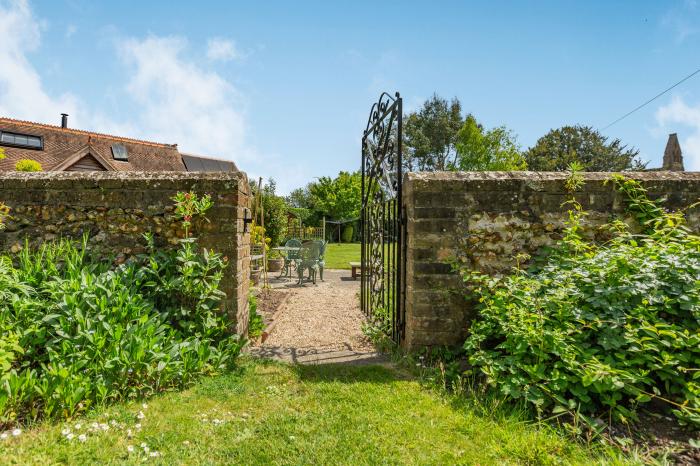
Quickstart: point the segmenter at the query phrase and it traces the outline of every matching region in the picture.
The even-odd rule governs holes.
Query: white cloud
[[[2,36],[2,47],[0,47],[0,114],[16,118],[36,120],[58,124],[61,112],[73,114],[77,112],[79,103],[76,97],[68,93],[54,97],[50,96],[44,91],[40,76],[28,60],[26,55],[38,49],[41,37],[41,23],[34,17],[26,0],[16,0],[4,1],[0,0],[0,29]]]
[[[216,72],[206,70],[183,58],[188,43],[184,38],[151,36],[145,39],[128,39],[120,47],[120,56],[131,69],[130,77],[126,85],[126,90],[140,110],[134,122],[148,138],[168,142],[178,142],[181,150],[221,157],[238,161],[246,157],[248,151],[245,146],[245,122],[240,98],[235,88]]]
[[[212,38],[208,40],[206,54],[207,58],[213,61],[228,61],[241,58],[243,57],[233,41],[221,38]]]
[[[234,160],[241,169],[256,174],[276,177],[280,191],[287,192],[301,183],[304,177],[300,164],[289,163],[277,155],[261,154],[246,142],[247,127],[242,96],[232,84],[219,74],[188,58],[188,41],[181,37],[120,38],[116,49],[118,57],[125,64],[123,79],[113,87],[126,95],[121,100],[126,112],[132,110],[127,118],[120,118],[102,111],[90,111],[88,105],[70,93],[51,95],[45,90],[38,72],[29,60],[30,54],[39,48],[41,41],[41,22],[34,16],[27,0],[0,0],[0,29],[4,37],[0,49],[0,115],[58,125],[61,112],[71,113],[71,127],[86,129],[168,143],[177,143],[181,152],[188,152]]]
[[[688,38],[697,34],[700,30],[697,26],[698,20],[696,13],[698,3],[694,0],[686,0],[681,6],[670,9],[661,19],[661,25],[665,28],[673,33],[675,41],[679,45],[685,42]]]
[[[658,109],[656,113],[656,119],[658,124],[669,132],[677,132],[679,136],[681,147],[683,153],[685,170],[700,171],[700,102],[695,106],[688,105],[682,98],[675,96],[668,105],[663,106]],[[678,124],[688,129],[686,133],[688,135],[684,137],[683,131],[677,130]]]

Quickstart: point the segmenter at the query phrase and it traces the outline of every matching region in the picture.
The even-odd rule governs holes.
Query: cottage
[[[0,117],[0,146],[4,151],[6,157],[0,161],[0,171],[14,171],[16,162],[22,159],[31,159],[40,163],[43,171],[239,171],[233,162],[180,153],[176,144],[165,144],[68,128],[68,115],[62,113],[61,126],[51,125]]]

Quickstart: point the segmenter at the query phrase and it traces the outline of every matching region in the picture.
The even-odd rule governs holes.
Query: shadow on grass
[[[388,361],[384,355],[373,352],[369,353],[365,351],[355,351],[349,344],[342,348],[327,349],[312,347],[257,346],[251,349],[251,353],[257,357],[263,359],[274,359],[299,364],[340,364],[357,365],[380,364]]]
[[[412,380],[413,378],[405,373],[384,365],[364,365],[358,366],[343,364],[319,364],[317,365],[296,365],[292,366],[299,379],[304,382],[315,383],[326,383],[331,382],[352,384],[355,383],[392,383],[398,381]]]

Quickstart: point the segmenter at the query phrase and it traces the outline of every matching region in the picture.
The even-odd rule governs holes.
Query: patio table
[[[275,250],[283,252],[298,251],[302,248],[298,247],[294,247],[281,246],[277,247],[274,247],[270,249]]]
[[[290,252],[297,252],[301,250],[301,249],[302,248],[298,247],[278,246],[280,247],[274,247],[270,249],[273,250],[281,252],[286,258]],[[289,277],[291,276],[291,272],[287,267],[287,270],[283,270],[279,277],[286,276],[284,277]]]

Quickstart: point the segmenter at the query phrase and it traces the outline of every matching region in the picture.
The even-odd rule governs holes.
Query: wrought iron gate
[[[402,199],[402,100],[398,92],[393,97],[384,92],[372,107],[362,141],[362,156],[361,261],[361,306],[364,313],[376,324],[382,325],[397,344],[403,337],[405,321],[404,317],[405,249],[406,238],[405,234]]]

